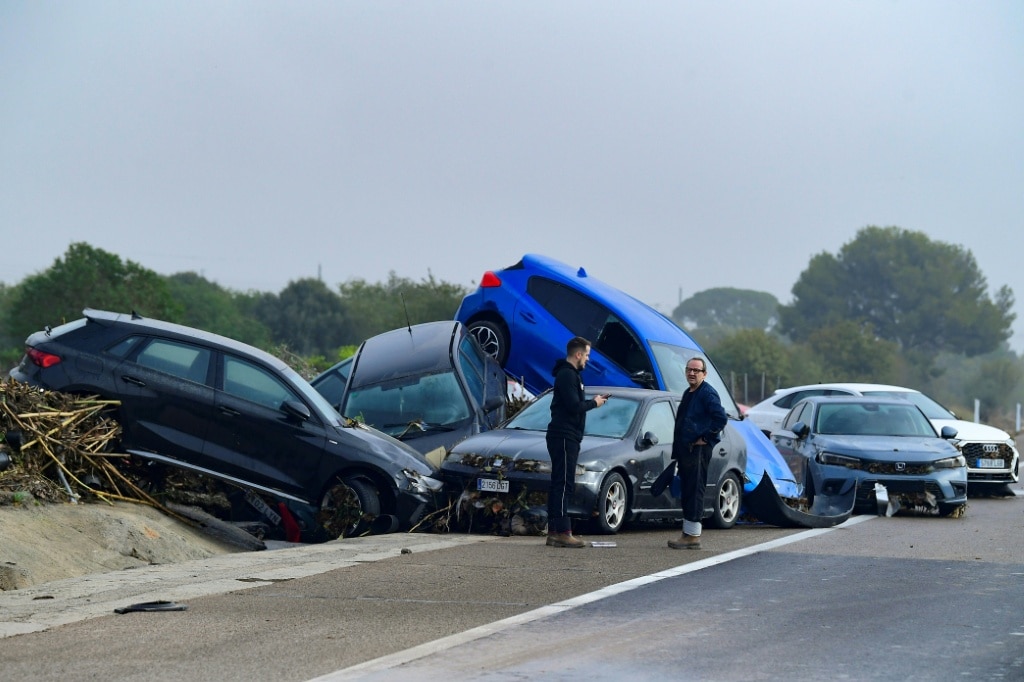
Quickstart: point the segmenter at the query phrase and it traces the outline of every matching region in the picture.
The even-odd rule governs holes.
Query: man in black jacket
[[[700,541],[707,476],[713,448],[721,439],[721,432],[727,424],[727,415],[716,390],[706,382],[706,361],[697,355],[686,362],[688,389],[683,394],[676,418],[673,445],[672,458],[677,461],[682,493],[683,530],[679,540],[668,540],[668,547],[675,549],[701,549]]]
[[[546,545],[558,547],[583,547],[586,543],[572,535],[570,522],[567,513],[568,503],[575,489],[575,471],[585,427],[586,412],[605,403],[608,398],[600,395],[587,401],[580,372],[584,369],[589,358],[591,343],[578,335],[568,342],[566,359],[556,361],[552,372],[554,380],[551,408],[551,420],[547,429],[546,441],[551,463],[551,484],[548,497],[548,533]]]

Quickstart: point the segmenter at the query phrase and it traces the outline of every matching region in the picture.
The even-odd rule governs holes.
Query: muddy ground
[[[0,590],[20,589],[47,582],[94,573],[101,573],[154,564],[173,563],[244,550],[237,546],[219,541],[200,529],[191,526],[149,506],[129,503],[91,503],[87,504],[41,503],[32,500],[15,502],[7,493],[0,502]]]

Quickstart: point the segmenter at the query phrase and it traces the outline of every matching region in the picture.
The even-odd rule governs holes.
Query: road
[[[435,550],[439,537],[395,535],[365,540],[366,557],[342,562],[335,548],[321,546],[256,553],[260,567],[241,563],[177,568],[181,584],[160,577],[136,597],[161,595],[187,604],[187,611],[115,615],[98,593],[92,599],[105,615],[90,613],[81,598],[66,602],[83,613],[52,629],[0,639],[0,661],[5,679],[204,680],[338,680],[581,679],[724,680],[1024,679],[1024,552],[1020,539],[1024,518],[1024,498],[973,498],[964,519],[856,517],[841,528],[802,532],[752,524],[705,534],[703,551],[674,551],[664,545],[676,532],[665,528],[635,530],[614,537],[617,547],[573,550],[545,547],[541,538],[460,537]],[[46,622],[47,610],[69,609],[40,593],[18,608],[38,608],[37,622]],[[300,569],[299,552],[319,557]]]

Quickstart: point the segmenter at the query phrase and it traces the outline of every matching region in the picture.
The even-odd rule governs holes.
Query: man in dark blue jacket
[[[584,369],[589,358],[591,343],[578,335],[567,343],[567,358],[557,361],[552,371],[554,378],[551,406],[551,420],[547,428],[546,441],[551,464],[551,484],[548,497],[548,530],[546,545],[560,547],[583,547],[586,543],[572,535],[570,522],[567,512],[568,503],[575,489],[575,471],[585,428],[586,412],[603,404],[608,398],[599,395],[589,401],[585,397],[585,391],[580,372]]]
[[[704,381],[706,374],[706,361],[698,356],[687,361],[686,376],[689,387],[684,393],[677,413],[674,433],[672,457],[677,462],[681,485],[681,503],[684,520],[682,534],[679,539],[668,541],[668,547],[675,549],[700,549],[700,541],[708,467],[711,459],[713,448],[721,439],[721,432],[727,424],[727,416],[717,392],[712,386]]]

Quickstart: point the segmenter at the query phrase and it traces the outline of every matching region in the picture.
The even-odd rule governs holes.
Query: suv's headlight
[[[933,463],[934,468],[939,469],[948,469],[960,468],[966,466],[966,460],[964,456],[960,455],[955,457],[946,458],[938,460]]]

